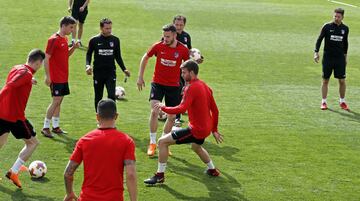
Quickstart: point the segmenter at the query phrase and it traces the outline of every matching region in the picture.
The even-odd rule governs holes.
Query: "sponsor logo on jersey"
[[[172,67],[176,66],[176,61],[172,60],[169,60],[161,58],[161,64],[165,66]]]
[[[342,42],[343,40],[343,36],[333,35],[331,35],[330,38],[331,42],[332,41]]]
[[[99,49],[99,55],[104,56],[112,56],[114,51],[113,49]]]

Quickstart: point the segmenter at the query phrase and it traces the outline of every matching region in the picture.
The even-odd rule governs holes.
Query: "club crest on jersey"
[[[110,47],[114,47],[114,43],[112,42],[109,43]]]
[[[185,43],[189,42],[188,41],[187,37],[184,38]]]
[[[344,35],[345,34],[345,30],[341,30],[342,35]]]
[[[174,56],[176,59],[179,57],[179,53],[177,52],[176,53],[175,51]]]

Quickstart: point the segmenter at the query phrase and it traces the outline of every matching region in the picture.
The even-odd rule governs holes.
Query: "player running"
[[[157,57],[153,79],[151,86],[150,98],[151,112],[149,123],[150,125],[150,144],[147,153],[150,156],[154,156],[156,149],[156,135],[158,124],[157,118],[158,116],[159,110],[153,108],[156,104],[161,102],[164,97],[166,106],[177,106],[180,102],[180,96],[181,90],[179,81],[180,79],[180,66],[182,62],[189,59],[189,51],[186,46],[176,40],[176,27],[172,24],[163,26],[163,40],[154,44],[142,58],[139,71],[139,77],[137,83],[137,85],[140,92],[145,86],[144,78],[143,78],[146,65],[147,65],[149,58],[155,55]],[[174,124],[175,116],[176,115],[172,114],[167,116],[167,120],[164,126],[163,133],[170,133]]]
[[[207,151],[201,146],[207,137],[212,133],[218,143],[222,143],[223,139],[222,135],[217,131],[219,112],[212,94],[212,90],[202,81],[197,77],[199,68],[197,63],[194,61],[188,60],[181,65],[182,75],[185,81],[189,83],[185,88],[181,104],[175,107],[166,107],[161,103],[157,103],[154,107],[154,109],[158,110],[160,109],[169,114],[173,114],[182,113],[188,110],[189,120],[189,127],[187,128],[174,131],[170,134],[165,135],[160,138],[158,142],[159,149],[158,160],[158,169],[156,174],[152,177],[144,181],[145,184],[150,184],[163,183],[165,179],[164,173],[166,168],[168,157],[168,146],[175,144],[182,144],[191,143],[193,150],[208,167],[206,173],[211,176],[219,176],[220,172],[215,167]]]
[[[18,177],[20,169],[26,169],[23,165],[31,156],[39,143],[32,125],[25,116],[25,109],[28,101],[32,86],[37,83],[33,76],[33,74],[41,67],[46,54],[38,49],[34,49],[29,53],[26,64],[17,65],[12,68],[9,74],[5,85],[0,92],[0,149],[6,142],[10,131],[16,139],[23,139],[25,143],[25,147],[21,150],[17,159],[9,171],[7,172],[6,177],[12,181],[17,187],[21,188],[22,185]]]
[[[68,10],[73,18],[76,19],[76,24],[73,31],[72,32],[72,40],[70,44],[69,45],[70,47],[74,45],[76,42],[79,43],[80,46],[82,46],[81,40],[83,32],[83,26],[88,13],[88,6],[90,2],[90,0],[69,0],[69,6]],[[78,33],[77,30],[77,23],[79,27],[78,28]],[[76,35],[78,39],[76,40]]]
[[[120,41],[118,37],[112,35],[112,22],[109,18],[105,18],[100,21],[100,27],[101,33],[95,36],[89,41],[89,45],[86,57],[86,72],[89,76],[93,73],[93,81],[95,96],[95,112],[97,107],[98,102],[102,99],[103,95],[104,86],[106,86],[108,97],[109,98],[115,101],[116,77],[116,68],[114,60],[117,62],[121,69],[124,73],[126,77],[130,77],[130,71],[126,69],[121,54]],[[94,53],[94,63],[93,61],[94,71],[91,66],[91,62],[93,51]]]
[[[349,108],[345,101],[345,97],[346,85],[345,81],[346,75],[347,53],[348,49],[348,39],[349,29],[346,25],[342,23],[344,16],[344,9],[338,8],[334,10],[333,21],[325,24],[322,28],[319,36],[317,40],[315,49],[314,58],[315,62],[318,63],[320,58],[319,54],[319,50],[321,45],[322,40],[325,38],[324,50],[322,64],[323,77],[322,88],[322,100],[321,109],[324,110],[328,109],[327,104],[327,97],[329,80],[332,73],[334,70],[334,77],[338,79],[339,81],[340,107],[345,110],[349,110]]]
[[[92,131],[80,138],[76,145],[75,149],[70,158],[64,174],[65,186],[67,194],[64,199],[66,201],[78,200],[73,190],[73,176],[75,171],[82,162],[84,163],[84,180],[79,200],[93,200],[112,201],[114,200],[123,201],[123,173],[125,167],[126,173],[126,183],[129,195],[131,201],[136,201],[137,193],[135,159],[135,145],[133,141],[129,136],[122,132],[117,130],[115,126],[118,115],[116,108],[116,103],[110,99],[99,101],[97,112],[98,129]]]
[[[46,85],[50,87],[52,97],[52,101],[47,110],[43,128],[41,132],[45,137],[54,138],[52,132],[56,134],[62,134],[66,133],[61,129],[59,125],[60,117],[60,112],[61,104],[63,100],[64,96],[69,95],[70,91],[68,83],[69,71],[68,67],[69,65],[69,58],[75,50],[75,49],[79,47],[79,42],[70,48],[68,48],[66,36],[70,34],[74,28],[76,22],[74,18],[67,16],[61,19],[60,23],[60,27],[59,31],[51,36],[48,40],[46,51],[46,55],[44,63],[46,79],[45,80]],[[50,123],[51,119],[53,128],[50,133]]]

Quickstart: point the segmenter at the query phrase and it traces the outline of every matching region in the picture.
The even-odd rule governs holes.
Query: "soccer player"
[[[71,156],[65,171],[64,176],[66,192],[65,201],[69,201],[77,198],[73,190],[73,176],[75,171],[82,162],[84,163],[84,180],[82,185],[82,189],[79,200],[93,200],[112,201],[114,200],[123,201],[123,173],[125,167],[126,173],[126,183],[129,195],[131,201],[137,200],[137,185],[135,161],[135,145],[132,139],[126,134],[117,130],[115,126],[118,115],[116,108],[116,103],[110,99],[106,100],[101,100],[98,105],[97,114],[98,128],[81,137],[77,143],[74,151]]]
[[[77,28],[76,24],[75,27],[72,33],[72,40],[71,44],[69,44],[70,47],[74,45],[77,41],[81,47],[82,46],[81,39],[83,32],[83,26],[85,22],[86,17],[88,13],[88,5],[90,2],[90,0],[69,0],[69,6],[68,10],[71,14],[71,15],[76,21],[79,27],[78,26],[78,31],[77,33]],[[78,39],[77,40],[76,42],[76,35]]]
[[[101,33],[95,36],[90,40],[86,57],[86,73],[89,75],[93,74],[95,98],[95,110],[96,110],[98,102],[102,99],[103,95],[104,86],[106,86],[108,98],[115,100],[116,76],[116,68],[114,60],[116,61],[124,73],[126,77],[130,77],[130,72],[126,68],[124,64],[123,60],[121,56],[120,41],[118,37],[112,35],[112,22],[109,18],[105,18],[100,21],[100,29]],[[91,66],[91,62],[93,51],[94,53],[94,60],[93,64],[94,68],[93,70]]]
[[[17,65],[13,67],[9,74],[5,85],[0,92],[0,149],[6,142],[10,131],[16,139],[23,139],[25,143],[25,147],[21,150],[17,159],[9,171],[7,172],[6,177],[12,181],[17,187],[21,188],[22,186],[18,176],[20,169],[24,168],[23,164],[29,159],[39,143],[32,125],[25,116],[25,110],[33,84],[36,84],[36,80],[32,76],[41,66],[45,57],[45,53],[38,49],[34,49],[29,53],[26,64],[21,65]]]
[[[172,24],[163,26],[163,40],[155,43],[144,55],[141,60],[138,80],[137,85],[140,92],[145,86],[144,78],[143,77],[146,65],[147,65],[149,58],[155,55],[157,57],[153,79],[151,86],[150,99],[151,113],[149,122],[150,126],[150,144],[147,153],[150,156],[154,156],[156,149],[156,135],[158,124],[157,118],[158,116],[159,110],[154,109],[154,106],[162,101],[165,96],[165,104],[168,106],[177,106],[180,102],[180,96],[181,90],[179,80],[180,82],[180,66],[182,62],[189,59],[189,51],[186,46],[176,40],[176,27]],[[164,126],[163,133],[169,133],[174,125],[175,115],[167,115],[167,120]]]
[[[68,48],[66,36],[70,34],[73,30],[76,23],[75,19],[71,17],[67,16],[60,19],[60,27],[59,31],[51,36],[48,40],[46,51],[46,55],[44,63],[45,71],[45,84],[50,87],[52,97],[52,101],[47,110],[43,128],[41,132],[44,136],[50,138],[54,137],[50,130],[50,122],[52,118],[52,125],[53,127],[52,132],[56,134],[62,134],[66,133],[61,129],[59,125],[60,115],[60,109],[64,96],[69,95],[70,93],[68,82],[68,78],[69,72],[68,65],[69,56],[71,56],[75,49],[79,47],[79,42],[70,48]]]
[[[344,16],[344,10],[340,8],[334,9],[333,21],[325,24],[322,28],[319,36],[317,40],[315,49],[314,58],[315,62],[318,63],[320,58],[319,54],[319,50],[321,45],[322,40],[325,38],[324,50],[322,64],[323,77],[322,86],[322,100],[321,109],[326,111],[327,107],[327,97],[329,80],[332,73],[334,70],[334,77],[338,79],[339,81],[340,107],[345,110],[349,110],[349,108],[345,101],[345,97],[346,85],[345,81],[346,75],[347,53],[348,49],[348,39],[349,29],[346,25],[342,23]]]
[[[185,89],[181,104],[175,107],[166,107],[161,103],[157,103],[153,108],[157,110],[161,109],[163,111],[169,114],[173,114],[182,113],[188,110],[189,120],[189,127],[184,129],[180,129],[172,132],[171,134],[167,134],[161,137],[158,142],[159,151],[158,158],[158,169],[156,174],[152,177],[144,181],[144,183],[149,184],[163,183],[165,179],[164,173],[165,171],[168,158],[168,146],[175,144],[182,144],[191,143],[193,150],[208,167],[206,173],[211,176],[219,176],[220,172],[215,167],[207,151],[201,146],[212,131],[212,133],[218,143],[222,143],[223,139],[222,135],[217,131],[219,112],[212,94],[212,90],[202,81],[197,77],[199,69],[196,61],[188,60],[181,65],[182,75],[185,81],[189,83],[185,88]]]

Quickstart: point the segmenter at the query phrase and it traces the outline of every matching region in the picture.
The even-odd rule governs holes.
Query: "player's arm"
[[[94,38],[90,40],[88,45],[88,49],[86,55],[86,65],[85,70],[88,75],[91,75],[92,73],[92,69],[91,65],[92,55],[94,51],[94,46],[93,46],[95,38],[94,40]]]
[[[86,0],[84,3],[79,9],[80,12],[83,12],[88,4],[89,4],[90,0]]]
[[[45,77],[45,83],[48,87],[51,83],[51,81],[49,73],[49,60],[51,57],[51,55],[47,53],[46,52],[44,61]]]
[[[347,59],[348,45],[348,38],[349,30],[347,30],[347,32],[344,38],[344,54],[346,63],[347,63]]]
[[[213,122],[212,123],[213,126],[212,133],[217,143],[222,143],[223,141],[223,136],[218,131],[218,125],[219,111],[214,98],[211,90],[210,99],[210,108]]]
[[[126,173],[126,183],[129,194],[130,200],[132,201],[136,201],[137,199],[137,182],[136,169],[135,160],[125,160],[124,162]]]
[[[144,76],[144,72],[149,59],[150,58],[147,53],[145,53],[141,60],[140,65],[139,71],[137,85],[140,92],[144,86],[145,88]]]
[[[321,30],[317,40],[316,43],[314,53],[314,60],[317,64],[318,63],[320,58],[319,54],[319,50],[321,46],[322,41],[325,36],[326,29],[326,25],[324,25]]]
[[[71,56],[75,50],[76,48],[80,47],[80,43],[78,42],[76,42],[73,46],[69,48],[69,56]]]
[[[68,12],[71,13],[73,4],[73,0],[69,0],[68,3],[69,7],[68,8]]]
[[[121,55],[120,40],[117,40],[116,43],[117,43],[115,47],[115,59],[119,66],[126,76],[130,77],[130,73],[126,68],[125,66]]]
[[[68,163],[64,173],[64,177],[66,193],[67,194],[64,199],[64,201],[72,201],[73,199],[77,200],[77,198],[73,190],[73,176],[75,172],[79,165],[79,163],[77,163],[74,161],[70,160]]]
[[[158,107],[160,106],[160,109],[166,113],[171,114],[179,114],[184,113],[186,112],[188,108],[191,104],[193,100],[194,93],[189,87],[185,89],[182,101],[181,102],[178,106],[174,107],[166,107],[161,105],[156,106]]]

